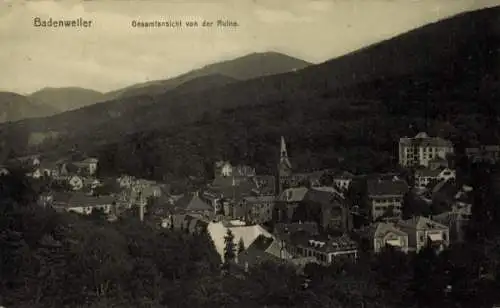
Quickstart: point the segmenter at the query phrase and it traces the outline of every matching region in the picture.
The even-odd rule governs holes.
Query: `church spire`
[[[288,155],[286,147],[286,145],[284,137],[282,135],[281,139],[280,154],[280,173],[289,173],[291,170],[291,164]]]
[[[285,158],[289,158],[288,157],[286,146],[285,140],[283,136],[281,136],[281,142],[280,153],[280,157],[281,159]]]

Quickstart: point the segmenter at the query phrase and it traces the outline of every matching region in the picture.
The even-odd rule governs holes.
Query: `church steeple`
[[[278,192],[278,196],[288,184],[289,178],[292,174],[292,167],[288,155],[285,140],[283,136],[281,137],[280,152],[280,159],[278,165],[277,194]]]
[[[281,138],[280,157],[281,159],[285,158],[288,159],[288,156],[286,146],[285,140],[283,136]]]
[[[292,168],[288,155],[285,140],[283,136],[281,137],[280,154],[280,159],[278,171],[280,176],[287,176],[291,174],[291,168]]]

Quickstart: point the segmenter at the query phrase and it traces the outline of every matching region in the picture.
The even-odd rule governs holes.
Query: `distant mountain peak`
[[[228,78],[241,81],[271,75],[280,74],[302,69],[311,65],[311,63],[290,56],[285,54],[273,51],[266,52],[256,52],[248,54],[235,58],[207,65],[170,79],[151,81],[144,83],[133,85],[129,87],[108,93],[106,94],[109,100],[121,97],[128,97],[144,95],[151,95],[162,94],[175,88],[186,82],[205,76],[224,76]]]

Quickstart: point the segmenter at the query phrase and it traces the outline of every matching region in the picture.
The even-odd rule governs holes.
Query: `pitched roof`
[[[439,147],[440,146],[452,146],[452,145],[451,141],[438,137],[432,137],[428,136],[425,132],[420,132],[413,138],[400,138],[400,142],[408,144],[412,144],[418,146],[425,146],[423,147],[435,146]]]
[[[212,187],[211,186],[210,191],[215,193],[219,195],[224,198],[229,199],[241,200],[243,197],[252,195],[256,194],[253,191],[254,187],[245,185],[241,185],[239,186],[234,186],[216,187]]]
[[[438,177],[439,175],[443,170],[443,169],[438,168],[438,169],[420,168],[416,170],[415,171],[415,177]]]
[[[294,188],[289,188],[284,190],[281,194],[279,198],[280,201],[293,202],[299,202],[303,200],[305,196],[309,189],[305,187],[298,187]]]
[[[276,224],[274,228],[274,233],[279,237],[283,237],[284,235],[291,234],[304,231],[311,235],[317,235],[319,234],[318,227],[317,223],[313,222],[306,222],[302,223],[292,223],[288,224],[280,223]]]
[[[432,194],[443,194],[447,195],[451,198],[450,199],[454,197],[458,191],[458,189],[454,183],[449,181],[444,180],[437,182],[433,188],[432,186]]]
[[[344,198],[344,194],[337,188],[332,186],[320,186],[316,187],[312,187],[311,190],[313,190],[325,192],[332,193],[336,195],[341,198]]]
[[[264,202],[265,203],[270,202],[274,202],[276,198],[274,197],[276,196],[246,196],[242,199],[248,203],[260,203]]]
[[[86,158],[80,162],[83,163],[87,163],[85,164],[94,163],[98,163],[98,159],[97,158],[89,157],[90,158]]]
[[[428,229],[447,229],[447,227],[441,224],[426,217],[421,216],[417,216],[407,220],[403,220],[398,222],[397,225],[405,226],[408,227],[419,230]]]
[[[282,260],[276,255],[267,251],[275,241],[272,237],[267,237],[263,235],[259,235],[254,241],[254,242],[247,247],[244,251],[238,254],[238,264],[248,264],[248,266],[252,266],[262,262],[270,261],[277,262]]]
[[[355,175],[347,171],[339,171],[341,172],[333,173],[332,175],[334,179],[352,179],[356,176]]]
[[[71,193],[64,193],[58,192],[53,194],[53,199],[52,204],[56,207],[85,207],[103,205],[113,204],[115,201],[115,197],[109,195],[95,196],[87,195],[84,193],[79,192]]]
[[[364,230],[363,234],[368,236],[371,238],[379,237],[383,237],[389,233],[393,233],[400,236],[404,236],[408,235],[404,232],[398,229],[393,223],[379,222],[371,225],[365,230]]]
[[[215,223],[213,222],[208,225],[207,229],[214,243],[214,245],[219,255],[223,257],[225,244],[224,239],[228,229],[230,229],[234,236],[234,242],[238,243],[240,239],[244,239],[243,240],[245,247],[250,246],[259,235],[265,235],[269,237],[273,236],[267,231],[259,225],[255,225],[249,226],[244,225],[227,224],[223,222],[219,222]]]
[[[407,183],[403,180],[392,180],[372,179],[367,180],[367,187],[368,195],[403,195],[407,192],[409,188]]]
[[[342,196],[335,191],[328,191],[312,189],[309,189],[304,197],[304,201],[314,202],[323,206],[342,206],[345,201]]]
[[[178,209],[197,211],[209,211],[214,209],[197,195],[199,194],[187,194],[181,198],[176,201],[174,206]]]

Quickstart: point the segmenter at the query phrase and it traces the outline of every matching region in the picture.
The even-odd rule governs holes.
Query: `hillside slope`
[[[101,93],[97,91],[75,87],[67,87],[63,88],[45,88],[35,92],[30,95],[29,98],[34,101],[44,105],[51,106],[54,110],[58,110],[60,112],[76,109],[90,105],[105,99],[105,96]]]
[[[211,164],[218,158],[255,164],[260,172],[274,173],[279,137],[284,135],[289,143],[293,164],[299,170],[333,167],[343,167],[356,172],[382,171],[393,164],[397,156],[395,144],[400,136],[416,134],[420,130],[452,139],[459,147],[476,142],[500,142],[499,104],[500,98],[500,6],[459,15],[444,21],[431,24],[353,53],[298,72],[243,82],[201,94],[183,96],[178,104],[164,104],[143,108],[133,127],[125,125],[116,130],[133,131],[140,126],[143,130],[124,138],[104,137],[109,143],[96,151],[112,170],[121,170],[154,177],[167,173],[178,175],[189,174],[209,176]],[[116,157],[116,153],[135,153],[120,159]],[[161,114],[168,121],[161,122],[155,119]],[[190,108],[184,108],[189,100]],[[169,100],[168,93],[163,98]]]
[[[42,117],[51,114],[56,111],[48,106],[43,105],[33,101],[27,97],[22,95],[10,92],[0,92],[0,123],[35,117]]]
[[[339,98],[358,98],[385,102],[391,108],[408,104],[413,101],[439,104],[443,101],[453,102],[457,109],[478,108],[489,102],[498,101],[498,80],[500,80],[500,7],[458,15],[453,18],[432,24],[339,58],[295,72],[255,79],[209,90],[201,93],[191,93],[178,97],[169,92],[153,98],[157,101],[170,103],[144,107],[137,112],[131,126],[115,123],[105,127],[119,127],[120,132],[132,132],[136,130],[161,129],[175,125],[185,124],[199,119],[206,113],[215,113],[228,108],[272,104],[279,102],[302,103],[312,108],[321,109],[311,103],[315,101],[319,104],[336,104]],[[471,104],[471,101],[481,101],[483,104]]]

